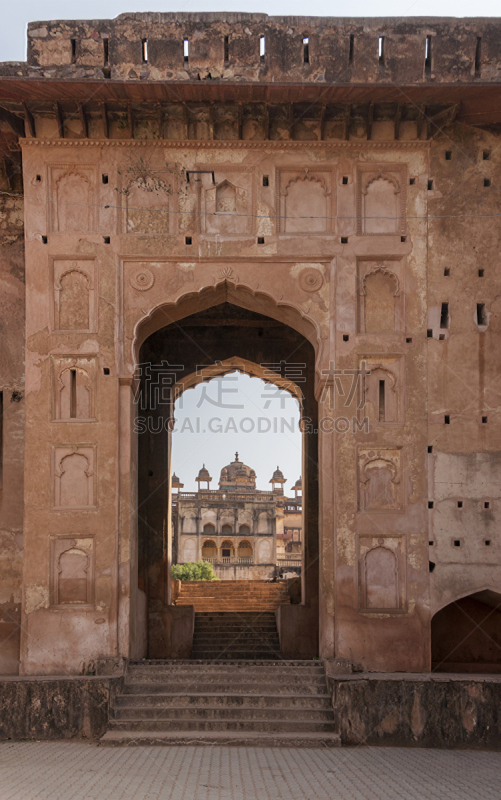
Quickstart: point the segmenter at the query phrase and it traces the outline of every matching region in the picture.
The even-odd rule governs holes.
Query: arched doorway
[[[440,609],[434,616],[431,623],[432,669],[443,672],[487,673],[501,673],[501,593],[486,589],[460,598]]]
[[[170,602],[170,569],[172,544],[169,505],[170,445],[169,424],[177,391],[204,379],[202,369],[231,362],[227,369],[238,369],[238,362],[248,365],[277,365],[277,382],[284,380],[281,372],[290,363],[301,365],[303,380],[300,385],[302,396],[302,414],[308,421],[303,438],[304,575],[301,606],[284,607],[283,640],[285,654],[289,657],[311,657],[318,654],[318,588],[319,576],[317,403],[315,399],[315,351],[311,342],[316,338],[314,328],[301,317],[298,325],[304,333],[281,321],[233,303],[223,302],[212,306],[204,300],[202,309],[184,317],[175,309],[175,320],[161,328],[155,327],[143,342],[139,356],[141,384],[140,396],[147,399],[141,411],[143,423],[139,426],[138,447],[139,540],[138,569],[139,589],[146,594],[148,638],[148,658],[164,658],[169,651],[162,622],[162,611]],[[203,533],[197,520],[183,520],[180,525],[188,525],[195,536]],[[149,321],[145,328],[147,332],[154,327]],[[170,379],[161,384],[162,374]]]

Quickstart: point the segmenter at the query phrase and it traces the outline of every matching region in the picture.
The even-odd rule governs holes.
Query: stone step
[[[257,631],[253,629],[241,630],[243,629],[214,631],[206,630],[200,630],[196,629],[194,636],[194,640],[200,641],[204,640],[211,641],[215,640],[220,641],[229,641],[242,638],[265,639],[278,639],[278,635],[276,630]]]
[[[224,648],[220,648],[210,651],[201,648],[201,649],[194,651],[194,657],[198,658],[203,657],[208,660],[214,659],[223,660],[226,658],[229,660],[234,660],[238,658],[246,659],[251,658],[264,661],[268,660],[271,654],[280,652],[271,648],[261,650],[236,650],[234,649],[225,653]]]
[[[100,746],[136,746],[145,745],[184,746],[190,745],[195,746],[206,745],[252,747],[285,747],[314,748],[337,747],[342,746],[339,734],[333,732],[325,733],[293,733],[243,732],[231,732],[191,731],[185,735],[181,732],[169,731],[162,732],[145,730],[139,732],[113,730],[108,732],[100,739]]]
[[[280,645],[278,640],[261,638],[247,641],[232,638],[232,639],[220,641],[216,639],[209,642],[194,642],[191,653],[192,657],[196,659],[202,658],[209,659],[217,658],[217,653],[220,652],[224,654],[222,658],[227,659],[229,655],[233,654],[233,658],[245,658],[241,654],[246,652],[250,654],[249,658],[254,658],[256,652],[262,652],[267,654],[266,661],[271,657],[280,657]],[[199,655],[201,653],[207,655]]]
[[[290,682],[286,685],[281,681],[262,680],[258,682],[246,680],[240,682],[223,680],[211,680],[209,688],[206,676],[198,680],[189,679],[175,681],[169,680],[137,680],[125,682],[122,694],[137,694],[160,693],[164,694],[173,692],[181,694],[202,693],[208,689],[213,693],[278,695],[307,694],[327,695],[327,688],[325,678],[318,682],[313,679],[302,680],[301,682]]]
[[[261,670],[245,667],[245,660],[240,668],[233,665],[225,671],[220,664],[215,664],[214,669],[199,667],[190,671],[188,667],[183,671],[177,671],[159,668],[146,671],[127,672],[126,683],[133,682],[155,683],[162,682],[168,682],[174,685],[180,682],[214,681],[238,685],[247,682],[257,683],[261,682],[282,684],[286,683],[291,686],[307,682],[317,685],[326,685],[325,676],[322,671],[298,670],[265,669]]]
[[[311,720],[306,718],[290,720],[277,719],[257,720],[242,719],[234,715],[232,719],[206,720],[181,718],[177,719],[110,719],[108,730],[113,731],[230,731],[244,732],[250,731],[295,733],[310,732],[336,732],[336,724],[334,720],[326,721]]]
[[[235,676],[235,668],[233,664],[229,664],[225,661],[221,662],[194,661],[192,666],[185,663],[179,666],[131,667],[127,670],[127,679],[139,679],[143,676],[162,676],[164,680],[192,677],[208,678],[219,677],[223,679]],[[237,664],[238,668],[238,675],[247,678],[260,679],[268,677],[272,677],[276,680],[286,681],[293,676],[306,679],[310,676],[321,677],[324,681],[324,673],[321,666],[314,665],[301,667],[295,666],[283,666],[284,662],[279,662],[271,665],[269,660],[257,662],[253,661],[241,661]]]
[[[240,620],[242,619],[246,620],[258,617],[264,620],[275,620],[276,616],[274,612],[265,612],[246,611],[237,613],[229,612],[199,612],[199,619],[203,620],[209,617],[213,620],[214,619],[228,620],[232,618]]]
[[[185,694],[171,693],[145,694],[120,694],[115,698],[115,708],[137,708],[150,709],[176,707],[199,708],[211,707],[230,708],[235,707],[239,709],[247,708],[258,709],[273,706],[280,711],[284,708],[332,709],[332,703],[329,696],[307,694],[301,695],[284,695],[268,694],[254,695],[218,693],[202,693],[198,694],[189,692]]]
[[[199,664],[195,663],[190,659],[142,659],[128,661],[129,670],[139,666],[156,667],[170,667],[173,669],[182,669],[187,667],[192,671],[198,666],[202,667],[207,664],[202,659]],[[320,661],[316,659],[298,659],[294,660],[286,659],[270,659],[267,665],[259,665],[258,670],[262,670],[268,667],[280,667],[284,669],[295,668],[314,668],[323,673],[323,667]],[[251,659],[247,664],[239,664],[240,669],[244,666],[251,668],[255,666]]]
[[[261,721],[266,720],[273,722],[277,720],[296,720],[300,721],[306,719],[310,722],[333,722],[333,709],[321,709],[305,707],[261,707],[209,706],[201,707],[183,706],[156,707],[146,706],[118,706],[113,709],[113,718],[120,721],[127,720],[165,721],[183,719],[187,720],[214,721],[234,720],[237,714],[239,720]]]
[[[229,650],[239,653],[246,651],[252,654],[248,657],[252,659],[254,650],[264,651],[268,652],[268,658],[280,658],[280,648],[278,640],[259,637],[259,638],[247,641],[241,638],[232,637],[226,640],[211,639],[210,642],[202,643],[194,643],[191,654],[192,658],[198,658],[211,659],[215,657],[217,652],[224,649],[226,658]],[[207,656],[201,656],[195,655],[197,651],[207,653]],[[246,657],[234,655],[241,660]]]

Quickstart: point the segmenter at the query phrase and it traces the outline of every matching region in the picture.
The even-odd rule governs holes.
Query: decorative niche
[[[358,329],[360,333],[366,333],[385,334],[402,332],[405,328],[405,295],[403,289],[403,269],[400,260],[385,259],[380,261],[360,260],[358,264]]]
[[[303,234],[314,235],[326,235],[334,233],[333,179],[331,170],[294,169],[290,168],[277,171],[277,208],[278,232],[287,235]]]
[[[52,420],[83,422],[95,420],[96,370],[96,356],[73,356],[52,356],[52,383],[53,387],[52,414]]]
[[[69,535],[51,537],[50,546],[50,606],[69,608],[82,607],[92,607],[94,603],[95,577],[94,558],[94,537],[90,536]]]
[[[388,512],[403,511],[404,505],[402,475],[401,448],[360,448],[358,452],[359,511],[372,512]]]
[[[359,610],[368,612],[391,613],[401,613],[406,611],[406,582],[405,578],[406,550],[405,535],[385,535],[377,534],[373,536],[362,535],[358,537],[357,545],[359,570]]]
[[[378,164],[364,163],[357,166],[357,234],[362,235],[396,235],[401,236],[406,234],[407,197],[406,193],[407,179],[407,169],[405,164]]]
[[[88,234],[96,231],[96,170],[94,165],[84,164],[67,164],[65,165],[50,165],[49,170],[49,200],[48,207],[49,211],[48,230],[52,233],[79,234]]]
[[[53,451],[54,508],[58,510],[87,511],[96,507],[95,474],[95,445],[81,445],[70,445],[56,446]]]
[[[58,331],[91,332],[97,332],[97,303],[96,280],[96,266],[95,259],[78,256],[78,258],[55,258],[52,262],[53,302],[53,329]]]
[[[255,181],[254,170],[246,167],[227,166],[213,171],[214,182],[209,175],[201,174],[200,179],[195,183],[198,196],[198,206],[200,211],[198,224],[201,233],[207,235],[241,236],[254,235],[256,228]]]
[[[404,374],[404,357],[400,355],[386,355],[368,355],[359,357],[359,368],[365,367],[364,386],[360,380],[359,414],[361,418],[367,417],[371,425],[375,423],[380,424],[399,423],[404,421]]]

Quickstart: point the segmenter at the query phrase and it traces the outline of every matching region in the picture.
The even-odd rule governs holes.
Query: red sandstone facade
[[[348,669],[413,672],[439,668],[500,672],[501,660],[500,420],[499,416],[501,153],[501,24],[495,20],[364,20],[266,17],[262,15],[135,14],[108,21],[31,23],[27,62],[0,65],[0,140],[3,162],[0,208],[2,455],[0,523],[0,671],[7,674],[74,674],[91,669],[96,660],[170,656],[177,612],[170,595],[171,524],[169,435],[136,434],[139,413],[168,422],[174,397],[140,411],[136,398],[146,379],[137,366],[166,360],[183,368],[174,376],[183,389],[198,380],[201,363],[224,375],[238,361],[260,378],[263,362],[302,361],[308,381],[299,387],[305,424],[303,477],[304,549],[302,604],[280,607],[277,620],[284,656],[336,659]],[[469,622],[489,615],[489,636],[465,636]],[[370,371],[364,388],[350,392],[356,370]]]

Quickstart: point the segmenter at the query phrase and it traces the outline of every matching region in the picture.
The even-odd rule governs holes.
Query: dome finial
[[[238,455],[239,457],[238,450],[235,454],[235,461],[238,462],[239,460]]]

